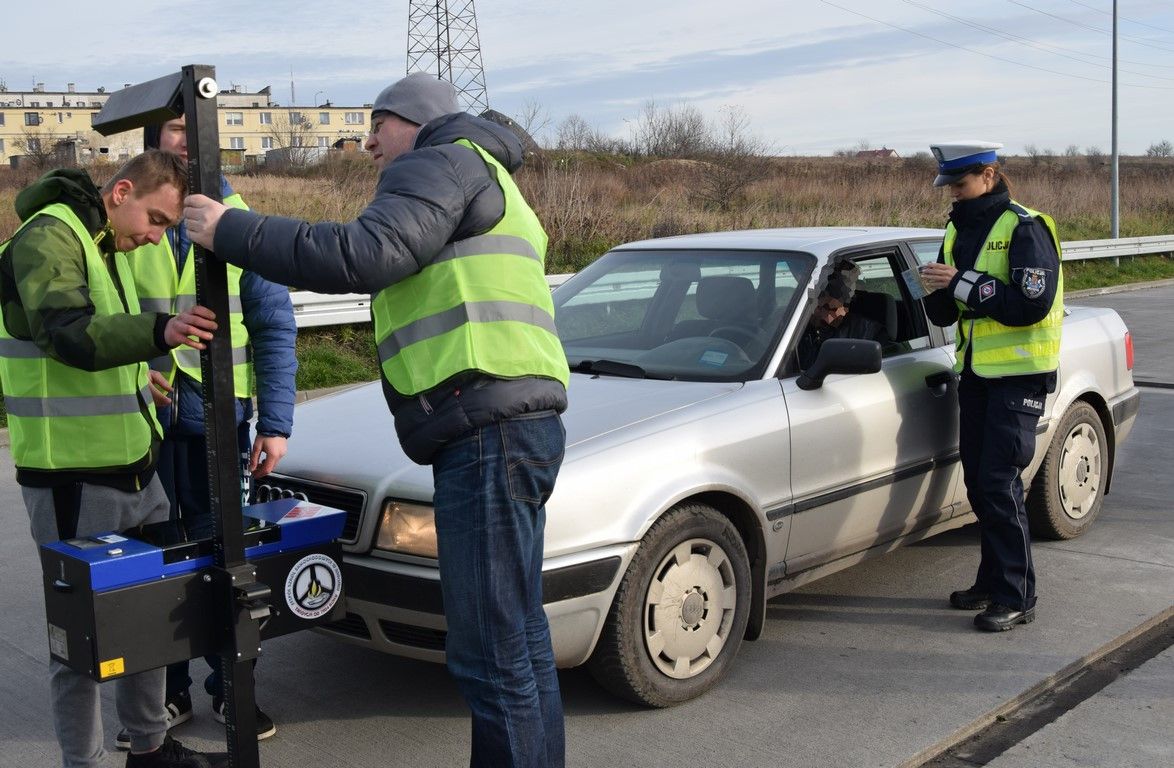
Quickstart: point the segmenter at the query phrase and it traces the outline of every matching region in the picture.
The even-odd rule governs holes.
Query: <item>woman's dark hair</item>
[[[1002,181],[1010,194],[1011,188],[1011,181],[1004,171],[1003,171],[999,162],[995,162],[978,165],[969,170],[969,173],[980,174],[988,167],[993,168],[995,175],[995,187]]]

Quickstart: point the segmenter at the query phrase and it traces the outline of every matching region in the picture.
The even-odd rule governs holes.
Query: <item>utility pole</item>
[[[436,74],[438,78],[453,83],[462,107],[471,114],[480,114],[489,109],[473,0],[411,0],[408,23],[407,72],[424,71]]]
[[[1118,142],[1118,74],[1117,59],[1118,33],[1117,0],[1113,0],[1112,80],[1112,98],[1111,177],[1111,238],[1115,239],[1119,237],[1119,165]]]

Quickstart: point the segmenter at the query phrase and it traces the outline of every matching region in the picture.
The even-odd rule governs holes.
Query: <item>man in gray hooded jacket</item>
[[[554,330],[553,309],[542,268],[547,237],[510,177],[522,164],[521,142],[506,128],[458,111],[452,85],[417,72],[386,88],[374,101],[371,132],[365,144],[380,172],[374,199],[354,222],[314,224],[231,209],[197,194],[186,199],[185,218],[190,238],[230,262],[273,281],[323,292],[372,294],[385,393],[404,452],[417,463],[433,465],[435,516],[442,590],[447,624],[446,661],[472,711],[472,766],[560,766],[565,763],[562,709],[541,588],[545,502],[553,489],[566,441],[559,414],[566,408],[567,364]],[[440,311],[426,309],[442,295],[460,297]],[[486,338],[505,338],[511,343],[484,343]],[[397,357],[414,346],[416,356]],[[464,367],[452,361],[476,361]]]

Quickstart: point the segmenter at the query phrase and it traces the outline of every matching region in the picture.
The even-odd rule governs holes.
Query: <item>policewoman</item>
[[[980,610],[973,623],[983,631],[1004,631],[1035,620],[1035,579],[1021,473],[1035,455],[1036,427],[1049,392],[1055,391],[1063,310],[1063,282],[1059,239],[1054,220],[1013,200],[995,151],[1003,145],[979,140],[931,145],[939,170],[933,186],[948,188],[954,200],[938,261],[922,268],[922,277],[933,292],[924,299],[927,313],[936,325],[957,325],[955,371],[959,374],[960,452],[968,498],[980,524],[981,559],[973,586],[950,594],[950,605],[961,610]]]

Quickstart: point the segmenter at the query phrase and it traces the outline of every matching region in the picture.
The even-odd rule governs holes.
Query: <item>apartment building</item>
[[[110,95],[104,87],[92,92],[79,92],[71,82],[64,91],[48,91],[40,82],[30,91],[13,91],[0,83],[0,165],[13,165],[31,161],[43,164],[89,164],[105,160],[120,162],[142,151],[142,130],[134,130],[106,137],[93,130],[92,123]],[[253,93],[235,85],[218,96],[220,146],[226,157],[241,158],[244,164],[263,164],[268,151],[276,150],[286,163],[291,158],[312,161],[334,146],[354,146],[353,139],[361,141],[368,128],[370,105],[359,107],[337,107],[328,102],[317,106],[281,106],[272,100],[269,86]]]

